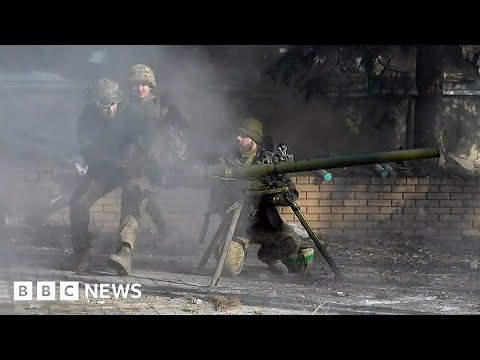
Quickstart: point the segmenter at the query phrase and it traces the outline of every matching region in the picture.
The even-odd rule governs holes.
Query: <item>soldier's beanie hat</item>
[[[254,118],[244,118],[240,123],[239,130],[240,134],[250,137],[252,139],[258,144],[262,142],[263,134],[263,128],[262,123],[258,120]]]

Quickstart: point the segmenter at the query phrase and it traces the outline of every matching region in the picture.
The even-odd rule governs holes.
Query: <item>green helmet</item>
[[[151,87],[156,87],[156,81],[155,76],[153,70],[149,66],[142,64],[135,64],[130,68],[128,80],[134,83],[147,83]]]
[[[250,137],[252,139],[258,144],[262,142],[263,134],[263,128],[262,124],[259,120],[252,118],[246,118],[241,121],[241,123],[239,129],[240,134]]]
[[[123,93],[121,89],[119,84],[109,79],[105,78],[100,78],[95,83],[88,87],[87,92],[87,96],[88,100],[100,107],[105,107],[110,105],[119,103],[123,97]]]

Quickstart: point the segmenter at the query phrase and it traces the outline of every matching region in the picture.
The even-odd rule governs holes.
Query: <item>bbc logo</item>
[[[54,301],[57,300],[56,283],[55,281],[38,281],[36,284],[36,300]],[[63,300],[78,301],[79,297],[79,283],[75,281],[63,281],[59,283],[59,300]],[[33,282],[29,281],[14,281],[14,300],[33,300]]]
[[[117,299],[131,297],[133,300],[142,297],[141,284],[136,283],[134,284],[84,284],[82,295],[86,298],[104,299],[113,298]],[[79,301],[79,282],[75,281],[59,281],[59,295],[57,298],[57,283],[54,281],[36,281],[36,300],[43,301],[53,301],[57,300],[66,301]],[[32,281],[14,281],[14,300],[17,301],[21,300],[32,301],[34,294],[34,286]]]

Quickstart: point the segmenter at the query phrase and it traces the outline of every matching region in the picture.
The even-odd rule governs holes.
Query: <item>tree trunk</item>
[[[442,129],[442,102],[443,98],[442,85],[442,46],[436,45],[418,45],[417,50],[416,77],[416,82],[418,94],[415,104],[415,120],[414,143],[415,147],[435,146],[441,142]]]
[[[442,143],[442,102],[443,98],[442,83],[442,59],[443,47],[440,45],[417,45],[416,70],[416,83],[418,94],[415,104],[415,117],[414,144],[415,148],[436,146]],[[424,168],[427,164],[431,167],[439,164],[428,159],[417,164]]]

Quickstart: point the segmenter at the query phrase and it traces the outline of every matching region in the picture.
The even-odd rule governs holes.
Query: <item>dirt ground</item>
[[[49,229],[32,233],[25,229],[3,231],[0,243],[0,313],[27,314],[219,314],[285,315],[292,314],[316,315],[355,314],[478,314],[480,310],[478,279],[479,275],[480,247],[475,241],[447,242],[387,235],[381,238],[358,239],[326,238],[329,252],[344,274],[344,280],[335,280],[332,271],[320,254],[316,254],[312,271],[307,274],[290,274],[285,278],[271,275],[266,267],[256,257],[256,246],[250,248],[243,274],[234,278],[221,278],[218,287],[209,287],[215,263],[212,257],[203,273],[197,273],[196,267],[207,245],[197,244],[194,238],[175,244],[156,244],[153,234],[142,234],[142,245],[134,256],[133,276],[119,278],[106,267],[106,258],[115,248],[114,236],[106,234],[96,239],[93,271],[86,275],[62,270],[61,266],[70,252],[69,235],[62,229]],[[80,299],[74,302],[12,301],[13,280],[75,280],[84,283],[141,283],[142,293],[141,299]]]

